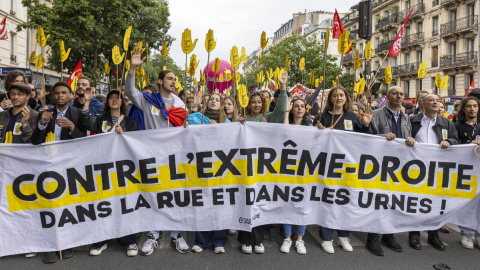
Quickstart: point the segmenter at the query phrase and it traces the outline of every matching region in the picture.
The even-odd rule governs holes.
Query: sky
[[[182,69],[185,65],[185,56],[181,47],[181,37],[185,28],[190,28],[192,35],[192,41],[198,38],[196,46],[192,53],[197,55],[197,61],[200,60],[199,68],[205,68],[207,61],[207,53],[205,49],[205,36],[209,29],[214,30],[214,36],[217,41],[216,49],[210,53],[210,62],[217,57],[230,62],[230,49],[236,45],[239,49],[239,54],[242,47],[246,47],[247,56],[259,47],[261,34],[264,30],[268,37],[273,37],[274,33],[283,24],[292,18],[292,13],[319,10],[334,12],[336,7],[339,13],[345,13],[352,6],[359,2],[359,0],[338,0],[334,1],[320,0],[241,0],[237,1],[225,0],[169,0],[171,28],[168,33],[176,39],[171,46],[170,55]],[[191,53],[188,58],[189,63]]]

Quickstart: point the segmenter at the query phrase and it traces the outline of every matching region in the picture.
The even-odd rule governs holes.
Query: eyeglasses
[[[398,96],[404,96],[404,93],[400,92],[394,92],[392,93],[391,94],[391,95]]]
[[[27,94],[24,92],[12,93],[12,91],[9,95],[11,96],[9,97],[20,96],[24,96]]]
[[[88,85],[88,83],[77,83],[77,86],[83,86],[87,87]]]

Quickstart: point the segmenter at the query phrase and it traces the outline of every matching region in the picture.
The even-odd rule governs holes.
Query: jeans
[[[327,228],[320,226],[319,229],[320,236],[323,241],[332,241],[333,239],[333,237],[334,229]],[[350,233],[350,231],[341,230],[337,230],[338,236],[339,237],[349,237]]]
[[[132,234],[130,235],[124,236],[117,239],[117,243],[122,246],[128,246],[132,244],[136,244],[136,234]],[[109,242],[111,240],[106,240],[104,241],[98,242],[93,244],[93,247],[100,247]]]
[[[430,240],[439,235],[439,234],[438,230],[431,230],[433,231],[428,231],[428,240]],[[411,231],[413,232],[409,232],[409,237],[415,236],[420,237],[420,232],[418,231]]]
[[[283,227],[285,237],[290,237],[292,234],[292,225],[288,224],[284,224]],[[302,236],[304,236],[306,228],[306,226],[304,225],[297,225],[297,235]]]
[[[151,231],[147,234],[149,235],[152,234],[156,240],[157,239],[159,238],[159,231]],[[177,238],[180,233],[179,231],[171,231],[171,238],[177,239]]]
[[[205,231],[195,232],[195,244],[203,249],[207,248],[209,246],[213,246],[214,248],[219,247],[224,247],[226,243],[228,236],[228,230],[222,230],[218,231]]]
[[[462,227],[464,226],[459,226],[459,227],[461,230],[460,234],[461,233],[463,235],[472,236],[472,232],[473,232],[473,236],[476,237],[480,237],[480,235],[478,231],[470,229],[471,228]]]

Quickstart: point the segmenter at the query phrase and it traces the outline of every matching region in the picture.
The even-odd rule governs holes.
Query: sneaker
[[[150,234],[148,239],[146,240],[141,249],[140,254],[144,256],[147,256],[152,254],[157,247],[158,249],[158,241],[154,237],[152,234]]]
[[[136,244],[132,244],[127,247],[127,256],[132,257],[137,256],[138,252],[138,248]]]
[[[292,243],[292,240],[288,239],[285,239],[281,247],[280,251],[284,253],[289,253]]]
[[[192,251],[196,253],[199,253],[203,251],[203,248],[199,247],[201,246],[195,245],[192,247]]]
[[[27,258],[31,258],[36,256],[37,255],[36,251],[35,253],[26,253],[25,256]]]
[[[354,250],[353,249],[350,243],[350,241],[348,237],[338,237],[338,239],[337,244],[341,246],[342,247],[344,251],[350,252]]]
[[[90,255],[93,256],[97,256],[101,254],[106,248],[107,250],[107,243],[106,243],[101,246],[96,246],[94,243],[90,249]]]
[[[231,229],[229,231],[229,235],[232,236],[236,235],[238,231],[239,230],[235,230]]]
[[[252,246],[250,245],[244,245],[246,244],[242,245],[241,249],[242,253],[247,254],[251,254],[252,252]]]
[[[225,251],[224,247],[215,247],[214,249],[214,253],[216,254],[220,254],[225,253]]]
[[[461,244],[464,248],[468,249],[472,249],[474,248],[474,244],[472,240],[472,238],[471,236],[463,235],[461,237]]]
[[[322,249],[327,253],[332,254],[334,253],[333,242],[334,241],[323,241],[321,244]]]
[[[172,248],[174,246],[177,251],[182,254],[187,253],[190,251],[189,247],[183,237],[179,234],[177,238],[177,239],[172,238],[171,243]]]
[[[296,243],[295,247],[296,247],[297,254],[302,254],[300,255],[306,254],[306,249],[305,244],[303,240],[297,240]]]
[[[265,251],[265,249],[262,243],[258,245],[255,245],[254,248],[254,252],[257,254],[263,254]]]

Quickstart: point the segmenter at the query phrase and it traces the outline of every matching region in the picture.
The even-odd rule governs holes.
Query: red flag
[[[7,40],[8,38],[8,33],[6,25],[6,21],[7,17],[8,14],[6,14],[2,21],[0,23],[0,40]]]
[[[81,78],[83,76],[82,69],[81,58],[76,65],[74,69],[68,79],[66,83],[69,85],[71,85],[75,77],[77,77],[77,79]]]
[[[464,98],[467,98],[468,94],[475,88],[475,78],[473,74],[473,78],[470,86],[468,89],[467,93],[466,93]]]
[[[332,38],[335,39],[339,39],[341,34],[344,30],[344,28],[342,22],[336,9],[335,10],[333,22],[332,33]]]
[[[404,29],[413,10],[412,8],[409,13],[401,27],[398,33],[389,50],[389,57],[393,57],[399,54],[401,50],[401,45]]]

